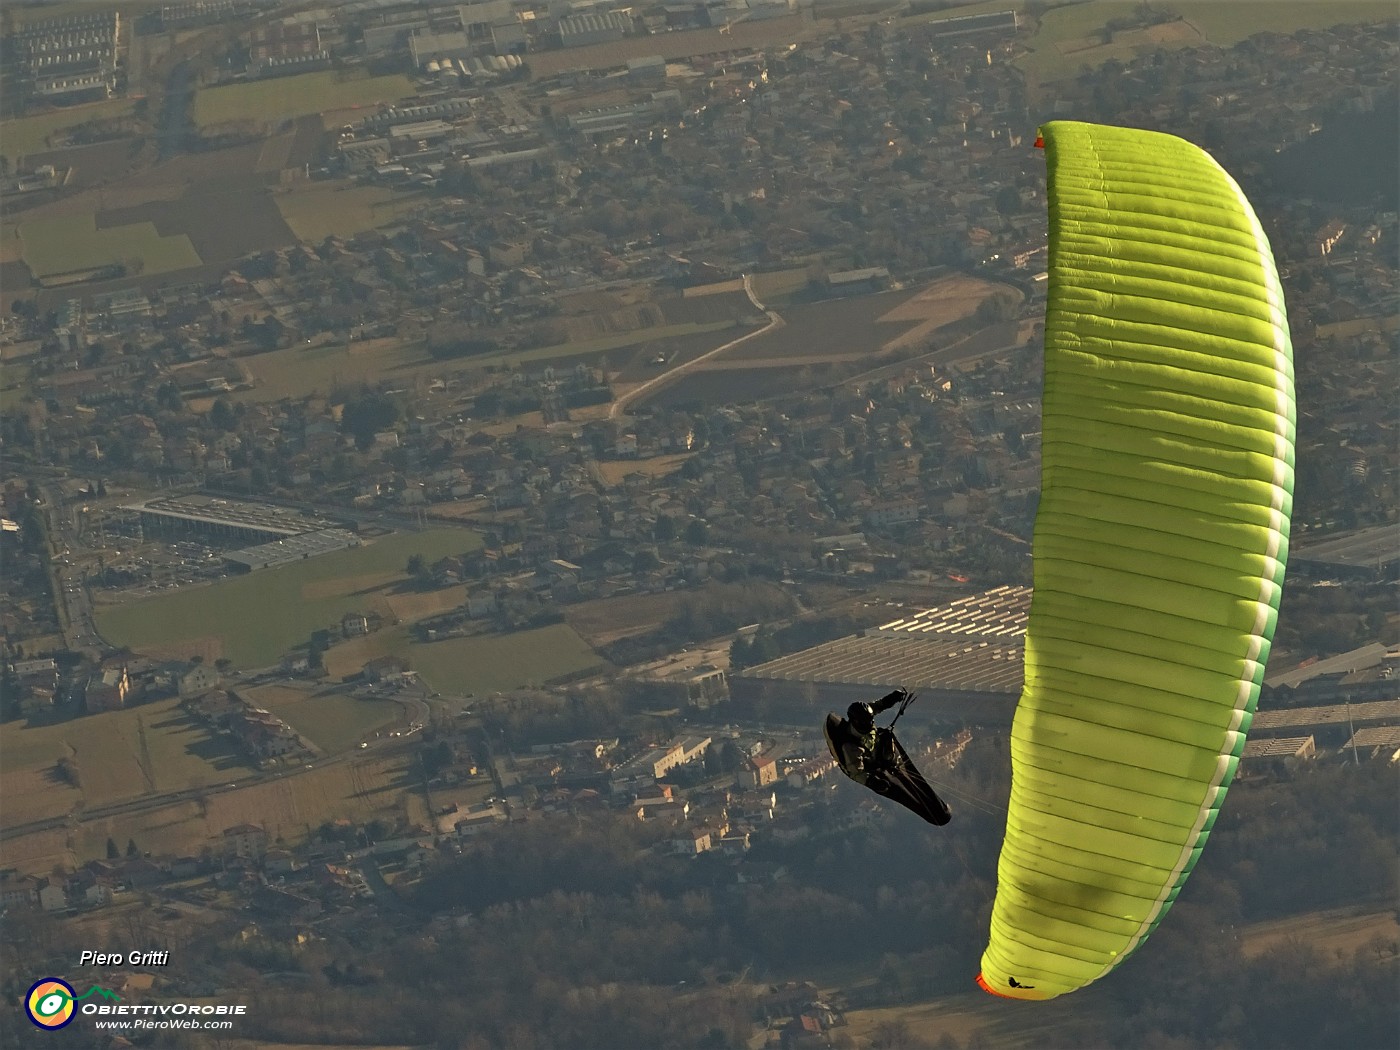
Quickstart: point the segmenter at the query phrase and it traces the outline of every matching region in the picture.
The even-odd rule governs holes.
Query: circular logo
[[[70,1024],[75,1012],[74,1002],[75,992],[71,985],[58,978],[45,978],[35,983],[30,989],[25,1000],[25,1009],[30,1020],[37,1026],[44,1029],[58,1029]]]

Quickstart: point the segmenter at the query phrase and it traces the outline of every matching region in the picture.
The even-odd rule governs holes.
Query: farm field
[[[330,236],[345,238],[388,224],[419,206],[424,198],[422,193],[397,191],[384,187],[351,185],[332,183],[312,183],[299,185],[274,197],[275,204],[287,225],[301,242],[317,245]]]
[[[761,303],[770,308],[780,305],[793,294],[805,288],[808,283],[808,271],[805,266],[791,269],[753,274],[749,280],[755,295]]]
[[[627,476],[635,474],[651,477],[662,477],[675,472],[691,457],[692,453],[679,453],[638,460],[608,460],[595,462],[597,471],[606,485],[615,486],[621,483]]]
[[[1103,43],[1099,32],[1110,19],[1132,16],[1138,3],[1113,1],[1065,5],[1046,12],[1027,42],[1030,52],[1016,60],[1032,89],[1077,75],[1084,65],[1096,67],[1111,59],[1125,61],[1157,49],[1212,45],[1228,47],[1259,32],[1270,31],[1288,34],[1303,28],[1324,28],[1344,22],[1375,22],[1395,18],[1395,5],[1367,0],[1307,0],[1285,4],[1233,0],[1227,3],[1204,0],[1176,0],[1168,8],[1182,16],[1183,21],[1116,33],[1113,42]],[[995,5],[980,5],[966,12],[997,9]]]
[[[0,122],[0,153],[13,165],[21,158],[45,152],[51,148],[51,139],[62,131],[96,120],[116,120],[132,115],[136,106],[136,99],[114,99]]]
[[[422,343],[389,338],[305,348],[291,348],[241,359],[240,363],[254,376],[259,385],[232,395],[234,401],[265,402],[329,392],[334,385],[389,378],[407,383],[418,377],[441,377],[488,366],[570,360],[613,351],[698,336],[711,339],[710,347],[724,341],[709,334],[731,330],[734,323],[723,321],[704,324],[678,324],[638,330],[584,341],[553,345],[525,351],[508,351],[447,360],[430,359]]]
[[[605,665],[573,628],[564,623],[503,635],[485,635],[412,645],[408,658],[423,680],[435,691],[460,694],[473,693],[478,695],[526,686],[538,686],[565,675],[594,668],[601,670]]]
[[[232,400],[262,402],[301,397],[316,393],[328,394],[337,385],[353,385],[363,381],[374,381],[392,375],[407,375],[420,366],[436,365],[445,375],[449,362],[432,362],[421,342],[390,337],[339,344],[289,348],[244,358],[240,362],[254,378],[257,386],[232,394]]]
[[[125,261],[140,260],[142,274],[157,274],[201,265],[202,260],[185,234],[161,235],[152,222],[138,222],[99,228],[94,215],[90,213],[26,222],[18,226],[25,264],[39,278],[86,269],[94,269]]]
[[[35,833],[8,840],[4,845],[6,865],[22,872],[46,874],[59,862],[71,868],[105,856],[108,837],[123,848],[130,838],[143,851],[167,855],[198,854],[205,845],[217,849],[219,838],[225,828],[244,823],[261,823],[275,840],[280,835],[289,846],[305,841],[323,822],[344,818],[356,821],[381,820],[391,825],[415,818],[414,774],[411,754],[399,753],[382,757],[370,755],[269,776],[237,788],[235,779],[209,787],[207,794],[136,813],[86,821],[74,827]],[[242,778],[250,774],[229,771],[223,776]]]
[[[387,700],[367,699],[325,690],[309,684],[281,684],[240,691],[243,696],[280,718],[305,739],[320,748],[324,754],[333,755],[350,750],[376,731],[399,720],[402,712],[399,705]]]
[[[724,363],[749,361],[778,366],[791,356],[818,357],[833,360],[862,360],[879,351],[885,342],[902,334],[916,323],[913,319],[886,321],[885,316],[914,296],[908,291],[889,291],[864,296],[787,306],[780,312],[786,324],[781,328],[750,340],[720,358]]]
[[[667,321],[671,323],[711,323],[723,321],[740,321],[753,318],[762,323],[762,316],[755,308],[740,286],[739,290],[717,292],[710,294],[692,294],[698,289],[687,289],[687,295],[660,300],[659,304],[663,310]]]
[[[297,239],[283,220],[264,176],[255,171],[261,147],[253,145],[180,156],[133,175],[121,178],[118,167],[104,172],[111,184],[77,190],[71,196],[27,210],[20,226],[4,223],[0,259],[25,258],[31,269],[41,274],[105,264],[123,258],[144,258],[144,275],[229,262],[251,252],[293,244]],[[82,187],[85,171],[82,156],[114,146],[126,151],[124,142],[78,149],[52,158],[59,163],[71,153],[76,172],[69,186]],[[225,221],[230,213],[239,216],[239,222]]]
[[[137,797],[153,792],[177,791],[226,781],[232,776],[247,774],[251,766],[181,710],[176,697],[117,711],[100,713],[55,724],[7,728],[0,736],[0,781],[5,799],[4,820],[11,825],[67,813],[78,802],[91,806]],[[52,767],[63,756],[77,764],[81,786],[76,788],[49,774]]]
[[[410,555],[417,553],[429,560],[475,548],[481,539],[469,530],[445,528],[386,537],[359,548],[334,552],[294,564],[265,570],[98,611],[99,629],[107,640],[139,652],[179,657],[203,650],[207,659],[225,656],[243,669],[272,665],[288,650],[305,643],[313,630],[334,625],[344,613],[377,611],[390,620],[395,615],[391,601],[407,578],[403,571]]]
[[[661,388],[645,400],[659,406],[726,403],[735,399],[735,372],[742,372],[743,397],[755,400],[838,381],[844,376],[879,366],[881,352],[917,347],[944,326],[973,314],[981,302],[1004,287],[991,281],[953,274],[915,290],[894,290],[857,297],[787,305],[780,310],[785,325],[751,339]]]
[[[372,108],[381,103],[391,104],[414,94],[414,87],[406,76],[399,74],[384,76],[346,75],[329,70],[227,86],[203,88],[196,93],[192,116],[201,130],[227,122],[251,119],[269,122],[316,114],[329,110],[363,107]]]
[[[785,327],[749,341],[732,353],[723,354],[723,362],[761,360],[765,364],[777,364],[790,355],[846,360],[916,342],[943,326],[972,315],[983,301],[1005,287],[989,280],[961,275],[952,275],[938,279],[914,291],[896,290],[856,297],[790,305],[782,309]]]
[[[774,366],[753,365],[737,367],[702,369],[684,376],[645,399],[645,404],[663,409],[697,405],[712,406],[764,400],[834,383],[861,367],[859,361],[837,374],[832,360],[827,359],[816,361],[803,361],[795,372],[796,361]]]
[[[686,596],[679,593],[667,592],[647,595],[632,595],[591,600],[568,606],[565,611],[568,624],[592,646],[603,646],[622,638],[652,630],[675,615]]]

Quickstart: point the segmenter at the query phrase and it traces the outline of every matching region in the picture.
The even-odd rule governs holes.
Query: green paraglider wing
[[[1144,941],[1171,905],[1204,845],[1242,751],[1267,659],[1286,562],[1293,473],[1294,409],[1291,349],[1280,284],[1264,232],[1235,181],[1206,152],[1167,134],[1057,121],[1042,129],[1049,170],[1050,252],[1042,438],[1042,493],[1034,531],[1034,590],[1026,639],[1025,683],[1012,728],[1012,790],[989,939],[977,981],[986,991],[1015,998],[1047,999],[1076,989],[1110,971]]]

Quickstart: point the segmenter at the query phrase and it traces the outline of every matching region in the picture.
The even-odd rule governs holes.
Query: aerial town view
[[[1269,1050],[1395,1047],[1400,1013],[1400,15],[1384,0],[660,0],[12,0],[0,12],[0,1046],[249,1050]]]

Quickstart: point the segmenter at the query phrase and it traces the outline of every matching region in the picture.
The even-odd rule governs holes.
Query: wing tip
[[[996,997],[1006,999],[1012,999],[1016,997],[1008,995],[993,988],[986,980],[982,972],[979,971],[975,979],[977,985],[985,992]]]

